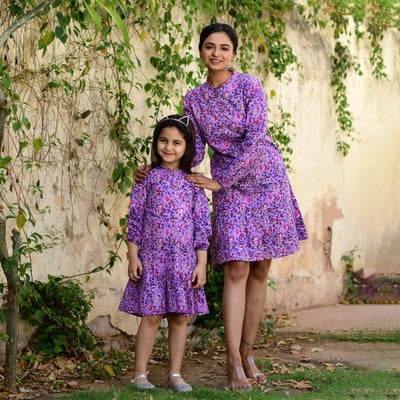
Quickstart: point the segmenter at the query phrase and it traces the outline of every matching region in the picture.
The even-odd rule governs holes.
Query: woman
[[[192,165],[198,165],[204,157],[206,143],[214,150],[211,160],[211,174],[213,179],[197,174],[188,175],[188,179],[199,187],[213,190],[213,233],[211,245],[213,264],[224,264],[224,286],[222,303],[227,351],[228,382],[230,390],[252,390],[250,380],[261,384],[267,380],[254,363],[252,351],[263,312],[271,259],[286,256],[300,250],[299,241],[307,238],[305,226],[296,200],[293,194],[279,150],[267,133],[267,103],[264,90],[259,80],[253,76],[235,72],[228,67],[236,55],[238,44],[236,32],[227,24],[215,23],[204,28],[200,36],[199,49],[201,58],[208,71],[207,81],[187,94],[184,99],[183,113],[191,118],[196,128],[196,155]],[[140,169],[137,174],[138,179],[144,176]]]
[[[271,259],[285,256],[300,250],[299,241],[308,238],[298,205],[291,188],[280,152],[267,133],[267,103],[264,90],[259,80],[255,77],[233,71],[229,67],[236,54],[238,43],[237,35],[230,25],[216,23],[208,26],[201,32],[199,46],[200,56],[208,71],[207,81],[185,95],[183,113],[191,118],[196,128],[196,154],[194,166],[203,160],[206,143],[215,151],[211,159],[211,172],[213,179],[194,174],[187,178],[197,186],[213,191],[213,227],[212,250],[213,264],[224,264],[224,286],[222,303],[227,349],[228,386],[233,390],[252,390],[249,378],[260,384],[266,380],[255,365],[252,355],[252,345],[255,341],[264,306]]]

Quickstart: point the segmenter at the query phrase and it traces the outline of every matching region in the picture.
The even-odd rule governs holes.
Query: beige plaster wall
[[[354,125],[358,134],[358,141],[352,143],[349,155],[344,157],[335,152],[335,132],[338,128],[330,83],[330,58],[332,43],[326,33],[318,32],[308,27],[302,22],[294,18],[290,21],[287,36],[303,66],[302,76],[293,73],[291,81],[272,84],[296,123],[295,151],[292,160],[294,171],[290,176],[293,187],[304,216],[309,234],[309,239],[303,242],[301,253],[273,262],[271,277],[277,282],[278,292],[268,291],[266,306],[267,311],[280,311],[335,303],[342,294],[344,268],[341,260],[342,254],[358,246],[360,258],[356,260],[355,269],[363,268],[366,276],[375,272],[400,273],[400,225],[398,216],[400,211],[399,165],[400,149],[400,38],[394,31],[390,31],[384,36],[383,44],[388,80],[376,80],[372,75],[369,60],[369,48],[366,41],[356,42],[350,37],[352,51],[361,65],[363,77],[351,72],[346,80],[350,109],[355,118]]]
[[[347,80],[348,96],[360,140],[352,143],[349,155],[344,158],[335,150],[335,132],[338,128],[330,83],[330,56],[332,52],[332,42],[328,32],[319,32],[293,17],[288,22],[287,38],[302,65],[301,76],[296,70],[290,73],[288,79],[277,81],[267,76],[262,77],[269,99],[271,119],[279,103],[290,114],[296,125],[290,179],[308,229],[309,239],[303,242],[300,253],[272,262],[271,278],[277,283],[277,291],[267,290],[266,312],[278,312],[333,303],[340,298],[343,288],[343,267],[340,256],[357,246],[362,250],[355,269],[363,267],[367,273],[400,271],[400,192],[399,187],[400,129],[400,39],[397,33],[390,31],[383,37],[384,55],[389,81],[378,81],[372,77],[368,59],[369,49],[367,43],[348,38],[364,72],[362,78],[351,73]],[[34,279],[46,279],[47,274],[81,275],[107,261],[107,251],[116,249],[113,234],[119,218],[128,209],[128,199],[109,193],[110,173],[116,162],[114,146],[102,132],[107,124],[98,94],[94,93],[92,98],[87,100],[92,110],[92,116],[69,129],[81,129],[86,124],[99,132],[93,143],[98,163],[79,166],[79,176],[74,177],[79,187],[69,191],[70,174],[67,167],[74,165],[65,154],[44,166],[41,179],[44,186],[44,202],[50,206],[46,223],[38,223],[37,230],[46,229],[62,238],[60,246],[33,257]],[[138,318],[116,311],[126,282],[126,248],[120,248],[121,262],[117,262],[110,275],[105,272],[94,274],[84,287],[94,292],[95,297],[89,319],[96,334],[113,334],[120,330],[133,335],[138,328]],[[152,121],[148,121],[144,95],[132,89],[131,94],[135,100],[135,111],[145,123],[133,128],[133,135],[147,135]],[[110,229],[102,225],[98,207],[103,204],[110,213]],[[140,56],[152,52],[147,43],[136,40],[135,49]],[[89,73],[102,79],[108,76],[107,65],[100,65]],[[49,121],[61,136],[65,134],[59,120]],[[27,32],[18,32],[20,43],[25,43]],[[207,160],[199,169],[208,173],[209,167]],[[272,89],[278,94],[272,98],[268,95]],[[149,68],[144,74],[152,74]]]

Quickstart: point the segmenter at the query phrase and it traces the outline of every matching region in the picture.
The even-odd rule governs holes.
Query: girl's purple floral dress
[[[214,264],[221,264],[233,260],[254,261],[282,257],[300,250],[299,241],[307,238],[307,234],[302,216],[292,190],[280,152],[267,132],[267,103],[264,90],[259,80],[253,76],[233,71],[232,77],[219,87],[213,87],[207,82],[190,91],[184,98],[184,114],[191,118],[196,128],[196,155],[193,165],[199,164],[204,157],[206,143],[210,146],[214,153],[211,159],[211,175],[224,187],[217,192],[213,192],[213,224],[212,255]]]
[[[151,170],[145,180],[135,186],[132,193],[129,217],[127,239],[139,246],[139,257],[143,266],[143,275],[139,283],[129,280],[120,303],[119,310],[139,316],[150,315],[166,315],[166,313],[176,313],[180,315],[202,315],[208,313],[204,288],[192,289],[191,280],[192,273],[197,264],[196,250],[207,250],[211,233],[210,215],[207,197],[203,189],[196,188],[193,184],[185,179],[186,173],[179,169],[173,170],[160,166]]]

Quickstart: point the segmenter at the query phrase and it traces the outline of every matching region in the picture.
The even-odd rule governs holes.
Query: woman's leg
[[[187,316],[180,316],[177,314],[171,313],[167,315],[169,330],[168,340],[169,344],[169,377],[173,374],[180,374],[183,359],[185,350],[187,333],[187,323],[188,319]],[[182,377],[174,377],[170,379],[171,386],[178,383],[185,383]]]
[[[244,375],[242,367],[242,361],[240,351],[240,345],[242,337],[243,323],[245,316],[246,290],[246,285],[249,273],[250,266],[248,262],[240,261],[232,261],[224,264],[224,286],[222,304],[226,343],[227,347],[227,357],[228,379],[229,384],[232,389],[242,390],[252,388]]]
[[[257,333],[264,309],[266,295],[268,274],[271,264],[271,260],[262,260],[264,261],[251,262],[249,274],[247,281],[246,292],[246,302],[245,311],[242,334],[240,348],[243,366],[247,377],[253,379],[258,383],[265,381],[265,377],[263,376],[255,365],[252,355],[252,346],[256,339]]]
[[[147,365],[151,355],[152,349],[154,344],[155,336],[160,324],[162,319],[162,315],[156,315],[152,316],[142,316],[140,324],[136,337],[135,344],[135,368],[133,374],[133,379],[140,375],[147,375]],[[138,378],[136,382],[139,383],[146,381],[146,378]]]

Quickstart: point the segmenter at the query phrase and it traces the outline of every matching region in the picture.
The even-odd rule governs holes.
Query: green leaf
[[[13,128],[14,132],[16,132],[21,128],[22,124],[20,122],[16,122],[13,124]]]
[[[128,190],[128,186],[127,185],[124,181],[119,184],[119,188],[122,194],[126,194]]]
[[[63,28],[59,26],[58,25],[55,29],[55,33],[58,38],[61,38],[64,34],[65,32]]]
[[[12,158],[13,157],[7,156],[3,158],[0,158],[0,168],[6,168],[7,165],[11,162]]]
[[[113,180],[113,182],[117,182],[119,180],[120,176],[121,176],[120,171],[119,169],[114,169],[112,176]]]
[[[126,45],[129,46],[129,36],[127,32],[126,28],[121,18],[115,11],[111,9],[107,6],[103,4],[101,0],[95,0],[95,3],[97,3],[107,11],[114,20],[116,23],[123,36]]]
[[[33,141],[33,146],[35,150],[37,153],[41,150],[42,146],[42,139],[40,138],[35,138]]]
[[[49,46],[53,41],[55,37],[55,33],[52,31],[47,31],[43,38],[44,44],[47,46]]]
[[[22,122],[28,130],[29,128],[30,130],[31,126],[29,119],[27,117],[23,117],[22,120]]]
[[[11,81],[12,82],[10,78],[6,77],[3,77],[3,86],[6,90],[10,90],[9,89],[11,85]]]
[[[43,312],[40,310],[36,310],[35,315],[38,321],[41,323],[43,318]]]
[[[101,27],[101,17],[99,13],[93,8],[87,0],[84,0],[85,5],[94,23],[95,27],[95,34],[97,35]]]
[[[26,220],[25,216],[22,214],[18,214],[16,218],[17,227],[20,229],[22,229],[25,224]]]

